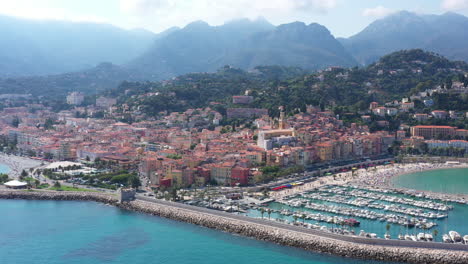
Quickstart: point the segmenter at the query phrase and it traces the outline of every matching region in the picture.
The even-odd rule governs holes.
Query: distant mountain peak
[[[286,23],[288,24],[283,24],[279,25],[276,29],[277,32],[303,32],[307,29],[307,25],[303,22],[295,21],[297,22]]]
[[[232,20],[225,22],[223,26],[248,26],[253,25],[269,27],[273,28],[274,26],[268,21],[264,18],[263,17],[259,17],[255,19],[244,18],[240,18]]]
[[[458,13],[451,11],[449,11],[444,13],[440,16],[445,17],[461,17],[466,18],[465,16]]]
[[[462,15],[456,13],[450,12],[440,15],[427,15],[419,14],[407,11],[401,11],[386,17],[375,21],[368,26],[363,30],[355,35],[347,39],[340,39],[341,42],[354,57],[360,62],[365,65],[373,62],[383,55],[400,50],[419,48],[444,55],[450,59],[459,60],[468,60],[468,48],[466,44],[468,41],[468,18]]]
[[[0,15],[0,44],[1,48],[0,53],[0,78],[9,77],[57,74],[80,71],[104,61],[109,61],[116,64],[124,64],[145,52],[152,45],[156,34],[142,29],[125,30],[108,24],[85,22],[77,22],[53,20],[36,20]],[[75,45],[70,45],[71,41]]]
[[[199,29],[210,28],[210,25],[206,22],[201,20],[197,20],[190,23],[185,26],[184,29]]]

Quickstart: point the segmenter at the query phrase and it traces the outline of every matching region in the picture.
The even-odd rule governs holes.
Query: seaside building
[[[294,129],[276,129],[278,130],[273,130],[259,131],[258,134],[257,145],[262,148],[266,150],[270,150],[275,147],[279,147],[285,145],[293,145],[296,140],[296,137]]]
[[[317,149],[318,153],[318,158],[319,156],[320,160],[324,162],[329,161],[333,159],[333,144],[332,144],[329,142],[324,142],[322,143],[316,144]]]
[[[222,185],[230,185],[232,168],[233,168],[233,164],[228,162],[220,164],[213,164],[211,165],[211,169],[210,176],[211,174],[211,179],[215,180],[217,184]]]
[[[465,149],[465,151],[468,151],[468,141],[462,140],[426,140],[425,142],[427,145],[429,149],[438,148],[447,148],[451,147],[456,148]]]
[[[426,138],[424,139],[434,139],[432,138],[451,136],[455,135],[457,129],[455,127],[445,126],[415,126],[410,128],[412,137],[413,136]]]
[[[250,170],[249,168],[237,167],[233,167],[231,171],[231,185],[234,186],[238,184],[241,185],[247,185],[249,181],[249,176]]]
[[[56,157],[60,160],[69,160],[73,158],[73,157],[70,144],[69,142],[62,142],[58,150],[58,157]]]

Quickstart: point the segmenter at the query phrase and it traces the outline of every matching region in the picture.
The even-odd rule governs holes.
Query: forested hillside
[[[161,111],[182,111],[188,108],[209,106],[211,102],[220,102],[217,108],[228,107],[237,107],[231,103],[231,96],[244,94],[246,91],[255,98],[250,106],[267,108],[273,116],[278,112],[277,107],[281,105],[286,107],[287,111],[293,112],[299,109],[305,110],[306,105],[317,105],[323,108],[331,106],[346,106],[350,109],[359,110],[366,109],[371,101],[378,101],[383,102],[408,96],[424,89],[437,85],[447,85],[461,76],[468,70],[468,65],[463,62],[452,62],[439,55],[419,50],[411,50],[397,52],[386,56],[376,63],[364,68],[345,68],[335,67],[312,74],[306,74],[294,68],[274,67],[257,68],[253,71],[249,72],[234,68],[226,67],[221,69],[216,73],[187,74],[166,82],[156,82],[138,83],[126,82],[110,93],[115,96],[120,96],[120,101],[140,109],[150,116],[156,115]],[[274,78],[274,76],[283,76],[283,78]],[[122,91],[127,91],[125,96]]]

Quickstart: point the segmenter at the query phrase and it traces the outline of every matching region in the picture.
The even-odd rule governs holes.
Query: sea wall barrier
[[[311,251],[331,254],[346,257],[394,262],[403,262],[419,264],[426,263],[449,264],[468,264],[468,251],[443,250],[439,249],[407,247],[398,247],[355,243],[287,229],[271,225],[267,222],[263,223],[257,223],[241,220],[220,214],[208,213],[194,209],[189,209],[167,202],[162,203],[139,200],[119,204],[116,197],[109,195],[97,193],[65,192],[39,192],[17,191],[0,191],[0,199],[59,200],[72,200],[93,201],[115,205],[123,209],[164,217],[222,231],[241,235],[282,245],[295,247]]]
[[[93,201],[108,204],[117,205],[118,201],[117,197],[112,195],[94,192],[73,192],[51,191],[32,191],[20,190],[16,191],[8,190],[0,190],[0,199],[13,199],[36,200],[46,200],[69,201]]]

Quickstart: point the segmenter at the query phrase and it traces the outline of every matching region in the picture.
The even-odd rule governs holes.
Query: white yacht
[[[449,235],[453,242],[456,243],[460,243],[462,242],[462,238],[458,232],[454,231],[449,231]]]
[[[420,241],[426,241],[425,234],[423,233],[419,233],[417,236],[417,240]]]
[[[445,234],[444,234],[442,238],[444,243],[451,243],[453,242],[449,235]]]
[[[426,233],[425,236],[426,241],[430,241],[428,242],[433,241],[433,236],[430,234]]]
[[[468,235],[465,235],[463,238],[465,244],[468,245]]]

